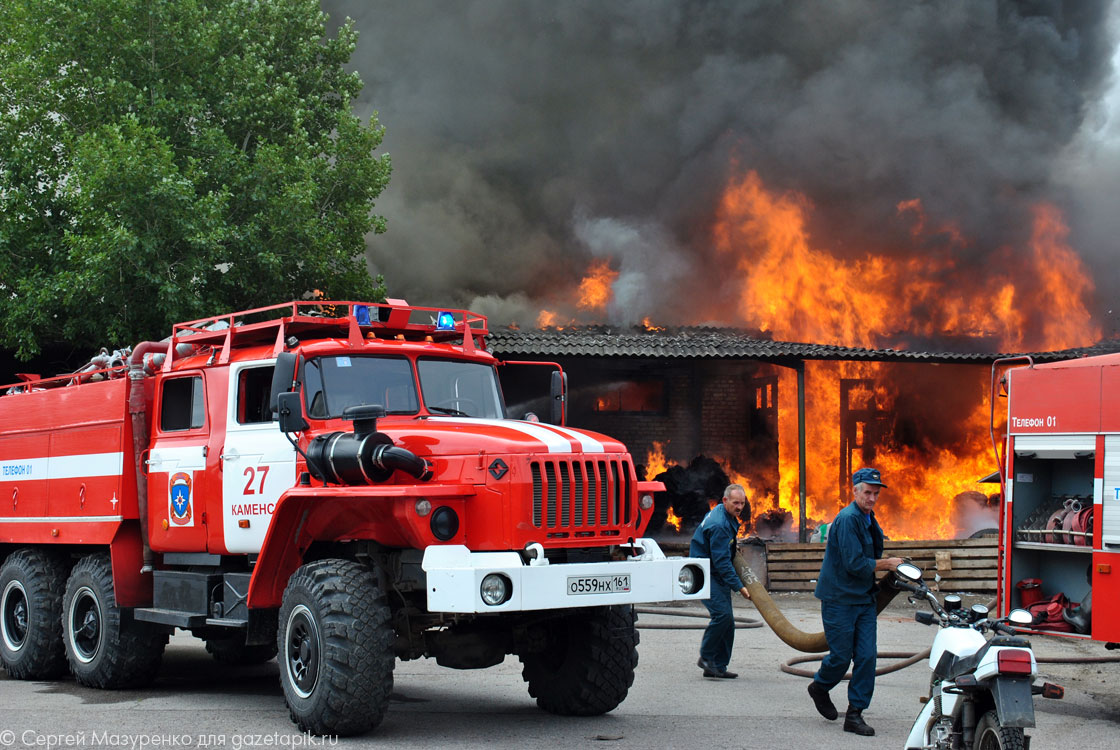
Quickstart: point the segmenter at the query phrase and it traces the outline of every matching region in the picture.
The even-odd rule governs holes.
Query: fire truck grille
[[[535,527],[549,529],[572,529],[578,537],[581,530],[593,533],[592,529],[630,524],[631,518],[630,496],[632,471],[628,460],[609,459],[577,460],[563,459],[532,461],[530,467],[533,483],[532,522]]]

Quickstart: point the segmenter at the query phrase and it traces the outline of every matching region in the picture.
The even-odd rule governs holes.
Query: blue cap
[[[877,485],[883,487],[888,487],[882,482],[879,470],[872,468],[864,468],[855,472],[852,476],[853,487],[862,483],[872,485]]]

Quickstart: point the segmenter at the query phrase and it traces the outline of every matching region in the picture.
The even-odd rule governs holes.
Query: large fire
[[[738,301],[734,323],[767,332],[778,340],[861,347],[930,349],[930,342],[953,340],[948,351],[971,339],[981,351],[1039,351],[1089,345],[1102,337],[1085,304],[1094,287],[1080,259],[1067,242],[1068,229],[1058,208],[1044,203],[1035,206],[1026,247],[1007,247],[983,254],[970,252],[970,241],[954,224],[929,220],[919,199],[898,202],[896,218],[914,243],[906,252],[875,249],[841,255],[815,239],[810,230],[814,208],[803,195],[770,191],[755,172],[750,172],[728,185],[717,208],[711,234],[713,248],[724,261]],[[807,519],[811,525],[830,520],[851,497],[841,469],[852,470],[873,462],[890,487],[882,493],[876,515],[891,539],[954,538],[979,530],[971,526],[997,523],[990,507],[977,516],[975,506],[987,506],[998,487],[975,482],[995,469],[989,437],[988,368],[854,362],[807,362],[805,375]],[[788,512],[795,525],[799,516],[799,483],[796,373],[777,367],[778,378],[778,478],[767,477],[763,468],[720,462],[730,479],[745,486],[756,518],[768,509]],[[646,464],[667,466],[662,445],[657,442]],[[584,279],[601,278],[609,266],[602,261]],[[715,311],[698,310],[696,322],[714,318]]]
[[[901,257],[870,253],[843,259],[812,243],[808,228],[810,207],[804,197],[795,194],[777,195],[767,190],[753,171],[726,189],[713,230],[714,247],[735,266],[741,286],[739,319],[782,340],[870,347],[905,347],[912,337],[931,339],[965,336],[990,340],[1006,351],[1057,349],[1093,343],[1100,338],[1100,328],[1093,323],[1083,301],[1093,286],[1078,256],[1066,243],[1068,230],[1058,209],[1045,203],[1036,207],[1028,249],[1007,248],[963,269],[952,252],[969,246],[952,226],[929,228],[920,201],[911,200],[898,204],[898,219],[910,222],[910,231],[927,252]]]
[[[781,339],[869,347],[906,347],[911,336],[935,341],[948,336],[982,338],[1000,350],[1056,349],[1093,343],[1101,336],[1083,302],[1092,285],[1076,253],[1065,243],[1068,232],[1057,209],[1046,204],[1036,207],[1027,251],[996,253],[981,267],[958,268],[950,252],[927,252],[900,258],[875,253],[844,260],[813,244],[807,229],[810,205],[799,195],[774,195],[753,172],[730,186],[723,197],[713,234],[717,250],[735,264],[741,287],[740,317]],[[881,496],[878,518],[891,538],[952,538],[978,529],[962,528],[963,519],[975,524],[975,516],[953,506],[992,491],[975,481],[995,469],[989,436],[988,373],[978,368],[942,367],[944,383],[923,396],[955,405],[956,409],[921,411],[956,425],[959,439],[935,444],[920,435],[899,441],[897,423],[908,366],[847,362],[809,363],[806,373],[806,454],[811,459],[807,479],[807,518],[827,522],[848,499],[838,465],[841,426],[840,379],[869,382],[875,386],[849,391],[849,408],[868,409],[893,421],[873,445],[863,445],[865,434],[851,436],[856,451],[850,468],[859,468],[865,457],[881,469],[890,486]],[[776,505],[799,517],[796,375],[786,369],[779,374],[779,489]],[[899,218],[910,221],[911,234],[926,247],[941,241],[956,249],[968,243],[953,226],[930,227],[919,200],[899,203]],[[938,429],[931,421],[912,425],[915,432]]]

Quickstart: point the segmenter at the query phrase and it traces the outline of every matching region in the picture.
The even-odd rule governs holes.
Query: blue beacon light
[[[442,331],[453,331],[455,328],[455,321],[452,313],[442,311],[437,314],[436,329]]]

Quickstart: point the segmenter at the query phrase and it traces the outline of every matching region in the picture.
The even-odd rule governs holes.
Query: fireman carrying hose
[[[886,488],[877,469],[863,467],[852,475],[854,501],[838,513],[829,531],[823,562],[814,595],[821,600],[821,614],[829,651],[807,689],[818,712],[827,720],[835,720],[839,714],[827,693],[843,679],[849,664],[854,665],[848,687],[848,705],[843,730],[865,736],[874,735],[874,729],[863,720],[862,711],[869,706],[874,688],[877,648],[876,572],[895,569],[903,560],[896,557],[881,559],[884,548],[884,536],[873,511],[881,490]]]
[[[710,559],[711,579],[710,598],[703,602],[712,617],[702,637],[698,665],[703,671],[704,677],[728,679],[735,679],[738,674],[727,670],[733,647],[735,625],[730,591],[738,590],[744,598],[750,599],[750,593],[732,563],[740,523],[739,516],[746,504],[745,490],[741,485],[731,484],[725,489],[721,503],[712,508],[697,528],[690,544],[690,556]]]

